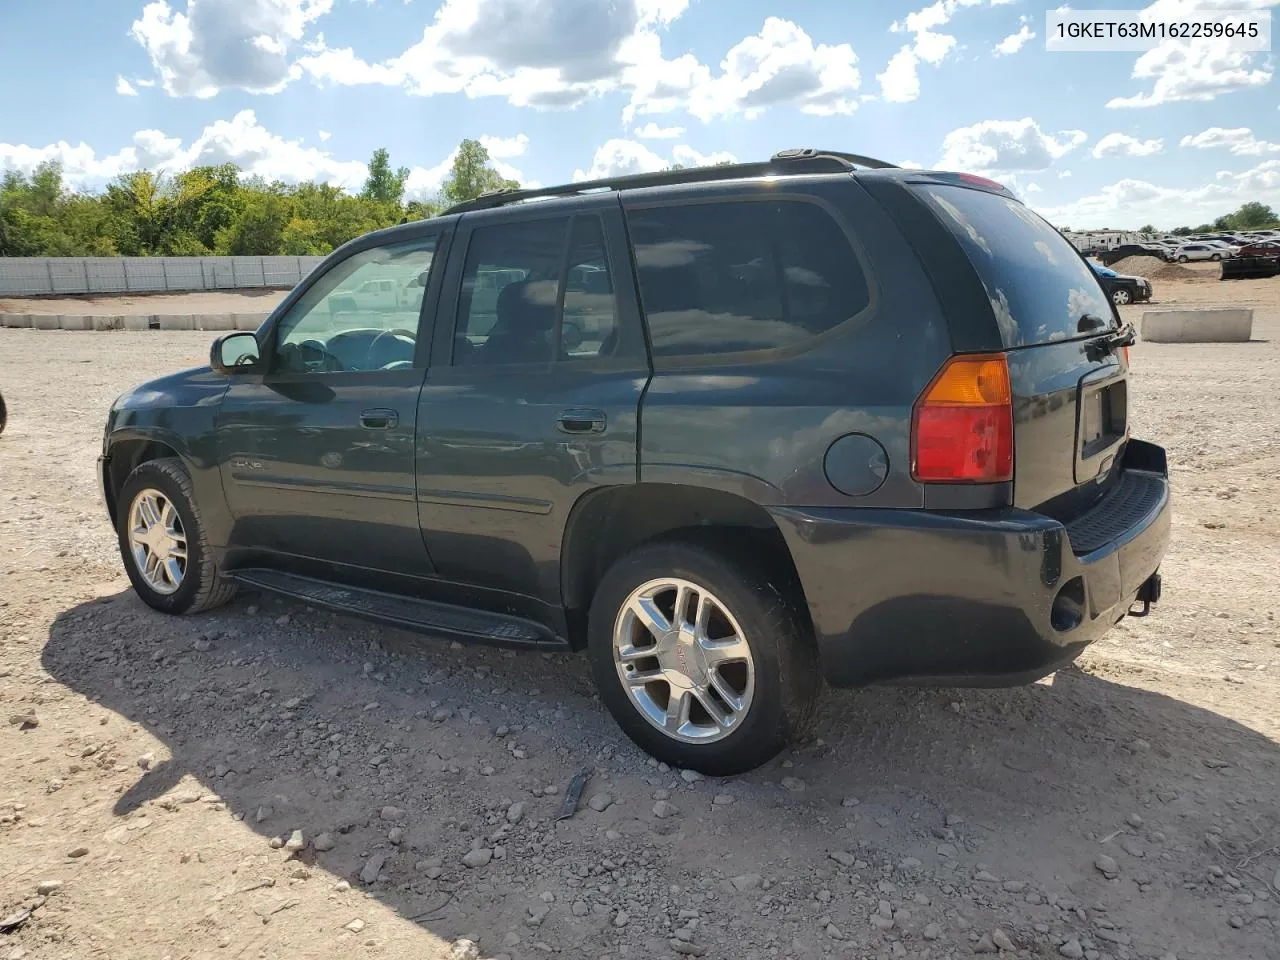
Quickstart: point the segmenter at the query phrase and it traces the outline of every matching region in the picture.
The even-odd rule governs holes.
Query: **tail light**
[[[912,477],[921,482],[986,483],[1011,481],[1013,468],[1013,425],[1010,381],[1007,360],[1004,354],[954,356],[945,364],[914,405],[912,425]]]
[[[1125,368],[1129,368],[1130,364],[1130,347],[1123,345],[1122,350]]]

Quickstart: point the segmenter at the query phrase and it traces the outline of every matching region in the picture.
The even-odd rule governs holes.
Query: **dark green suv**
[[[903,170],[850,154],[799,149],[764,162],[501,193],[347,243],[296,288],[257,332],[228,334],[213,345],[210,365],[149,383],[119,398],[109,414],[99,470],[129,577],[148,605],[177,615],[211,608],[242,584],[395,625],[487,643],[587,652],[604,703],[635,742],[669,763],[720,775],[748,769],[770,758],[809,724],[820,688],[902,680],[972,685],[1029,682],[1068,662],[1129,612],[1145,614],[1157,597],[1170,522],[1165,451],[1128,435],[1128,347],[1132,340],[1086,262],[1060,234],[994,182],[969,175]]]

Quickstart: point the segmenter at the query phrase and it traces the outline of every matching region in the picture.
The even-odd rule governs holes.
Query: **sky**
[[[410,168],[409,197],[432,199],[462,138],[480,139],[503,174],[527,184],[548,184],[725,160],[758,160],[789,147],[819,147],[874,156],[900,165],[973,172],[999,179],[1059,227],[1084,228],[1194,225],[1258,199],[1280,208],[1280,122],[1272,52],[1242,52],[1224,40],[1164,41],[1146,52],[1046,52],[1046,3],[1017,0],[395,0],[0,0],[0,169],[30,170],[43,160],[59,159],[74,190],[97,190],[115,176],[145,167],[171,173],[196,164],[235,162],[247,173],[292,182],[314,178],[358,190],[373,150],[388,147],[394,165]],[[1072,0],[1071,9],[1145,9],[1161,17],[1215,9],[1272,8],[1279,0]]]

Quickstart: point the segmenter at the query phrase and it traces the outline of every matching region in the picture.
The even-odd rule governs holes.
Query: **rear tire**
[[[124,567],[136,592],[145,603],[158,611],[178,615],[202,612],[228,602],[235,593],[235,586],[221,578],[208,544],[195,499],[189,473],[180,458],[165,458],[145,462],[137,467],[125,481],[118,497],[117,534]]]
[[[647,753],[671,765],[715,776],[739,774],[764,764],[811,727],[822,685],[818,659],[808,619],[784,576],[772,574],[759,564],[729,559],[723,552],[686,540],[667,540],[643,546],[622,558],[605,574],[593,598],[588,621],[588,658],[601,698],[623,731]]]

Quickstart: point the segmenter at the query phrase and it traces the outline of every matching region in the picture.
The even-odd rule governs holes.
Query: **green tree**
[[[1280,218],[1270,206],[1260,202],[1255,201],[1243,204],[1236,212],[1228,217],[1231,229],[1244,230],[1250,230],[1263,228],[1276,223]]]
[[[488,151],[478,140],[464,139],[460,144],[449,174],[441,188],[441,201],[446,207],[474,199],[486,193],[502,189],[518,189],[519,183],[506,179],[489,166],[490,158]]]
[[[404,167],[392,170],[389,159],[389,152],[384,148],[377,148],[368,165],[369,173],[360,197],[377,202],[399,206],[403,200],[405,185],[410,173],[409,169]]]
[[[1155,226],[1151,224],[1147,224],[1139,228],[1139,233],[1155,233],[1159,232]]]
[[[1194,232],[1192,228],[1188,226],[1179,226],[1171,231],[1172,234],[1176,236],[1189,236]]]

